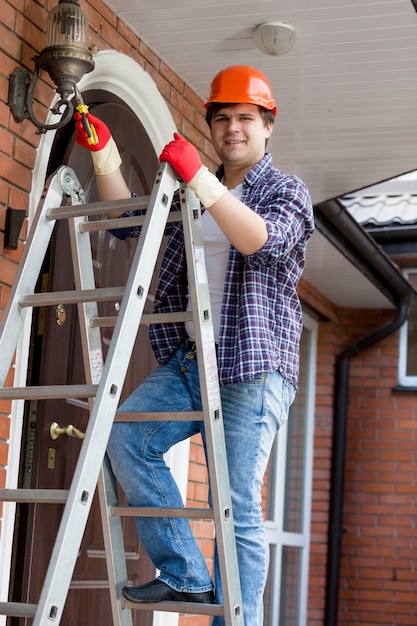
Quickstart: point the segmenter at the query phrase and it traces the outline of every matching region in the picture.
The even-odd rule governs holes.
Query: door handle
[[[69,425],[65,427],[61,427],[57,422],[53,422],[50,426],[50,435],[51,439],[56,440],[59,436],[64,434],[75,438],[82,439],[85,437],[85,433],[84,433],[74,426],[73,425]]]

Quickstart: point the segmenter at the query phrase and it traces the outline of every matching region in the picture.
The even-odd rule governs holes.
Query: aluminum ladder
[[[114,626],[129,626],[133,624],[132,611],[140,609],[211,615],[223,615],[227,626],[244,626],[242,607],[215,349],[208,288],[205,273],[200,204],[195,197],[177,177],[169,164],[165,163],[158,169],[151,196],[114,202],[87,203],[83,190],[73,170],[63,165],[46,183],[0,326],[0,399],[18,400],[72,398],[88,398],[90,416],[69,490],[0,489],[0,501],[21,502],[66,503],[38,603],[0,602],[0,615],[33,618],[33,626],[59,625],[95,491],[98,487]],[[202,412],[134,414],[135,419],[203,420],[207,443],[207,459],[213,508],[148,510],[121,506],[117,499],[117,486],[105,454],[113,420],[132,419],[132,414],[116,415],[125,377],[140,323],[184,321],[194,321],[202,401]],[[223,594],[223,605],[190,603],[133,604],[121,597],[121,588],[128,583],[121,520],[124,515],[164,516],[213,519]],[[86,384],[30,387],[4,387],[23,326],[26,313],[31,308],[77,303],[78,310]],[[167,222],[182,220],[187,261],[191,311],[161,315],[143,313]],[[140,224],[141,231],[125,287],[95,288],[90,232]],[[57,220],[68,220],[75,290],[34,294],[35,286]],[[97,302],[121,299],[121,303],[104,365],[100,327],[109,323],[99,317]],[[147,209],[143,216],[89,221],[89,217],[128,209]],[[179,184],[181,212],[170,211],[172,199]]]

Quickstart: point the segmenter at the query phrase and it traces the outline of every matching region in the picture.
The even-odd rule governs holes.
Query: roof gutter
[[[415,240],[417,237],[417,224],[402,224],[393,226],[387,225],[376,226],[366,225],[366,231],[377,241],[392,241]]]
[[[403,295],[411,292],[417,294],[390,258],[375,240],[352,216],[338,200],[331,200],[315,206],[315,220],[317,229],[356,267],[382,292],[396,305]]]
[[[345,467],[350,363],[353,356],[377,343],[397,331],[408,317],[411,305],[417,297],[417,293],[382,249],[362,227],[354,220],[341,203],[335,199],[315,206],[317,228],[388,297],[397,307],[396,314],[393,319],[346,347],[338,357],[336,364],[336,375],[333,431],[328,546],[324,626],[337,626],[340,578],[340,568],[343,528],[344,479]]]

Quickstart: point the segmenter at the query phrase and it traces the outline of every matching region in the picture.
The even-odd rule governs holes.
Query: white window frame
[[[307,609],[309,565],[312,486],[315,403],[316,373],[318,322],[308,315],[304,313],[304,329],[309,331],[307,375],[305,395],[306,399],[305,406],[306,413],[304,481],[302,512],[303,528],[301,533],[295,533],[284,531],[284,516],[285,478],[288,430],[285,426],[279,431],[275,451],[277,461],[275,474],[275,509],[273,513],[273,519],[265,522],[269,544],[274,547],[270,568],[275,592],[271,594],[271,623],[265,622],[265,626],[279,626],[282,568],[282,551],[284,547],[293,547],[301,549],[301,561],[300,566],[298,623],[293,626],[307,626]]]
[[[399,349],[398,372],[398,384],[403,387],[417,387],[417,376],[411,376],[407,375],[408,339],[408,321],[407,319],[401,327],[399,339]],[[409,267],[403,272],[408,281],[411,274],[412,274],[417,276],[417,267]]]

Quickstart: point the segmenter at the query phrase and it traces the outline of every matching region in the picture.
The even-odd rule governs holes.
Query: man
[[[214,148],[222,163],[215,176],[203,165],[196,149],[178,134],[163,150],[159,160],[168,161],[197,196],[205,210],[202,219],[215,337],[218,348],[218,365],[245,626],[263,626],[263,593],[267,577],[269,552],[262,519],[261,502],[262,481],[276,432],[286,419],[297,388],[299,339],[302,329],[302,315],[296,287],[305,263],[305,248],[313,229],[313,213],[308,190],[299,179],[274,169],[270,155],[265,152],[277,110],[267,78],[260,72],[248,66],[233,66],[220,71],[212,82],[206,115]],[[181,496],[162,456],[172,445],[200,431],[202,422],[115,423],[107,450],[114,472],[132,506],[182,506]],[[140,603],[168,600],[213,602],[213,583],[186,519],[137,519],[137,526],[143,545],[161,575],[148,584],[125,588],[122,593],[129,600]],[[150,329],[151,342],[160,365],[123,404],[122,411],[184,411],[201,409],[197,362],[193,355],[193,327],[189,324],[159,324]],[[187,286],[182,225],[173,226],[154,301],[156,312],[186,309]],[[89,146],[79,121],[76,140],[92,151],[99,193],[102,201],[131,197],[120,171],[120,157],[109,130],[93,116],[100,142],[97,146]],[[138,236],[137,228],[114,231],[116,237]],[[216,602],[222,602],[217,565],[215,573]],[[213,625],[224,624],[224,618],[214,617]]]

